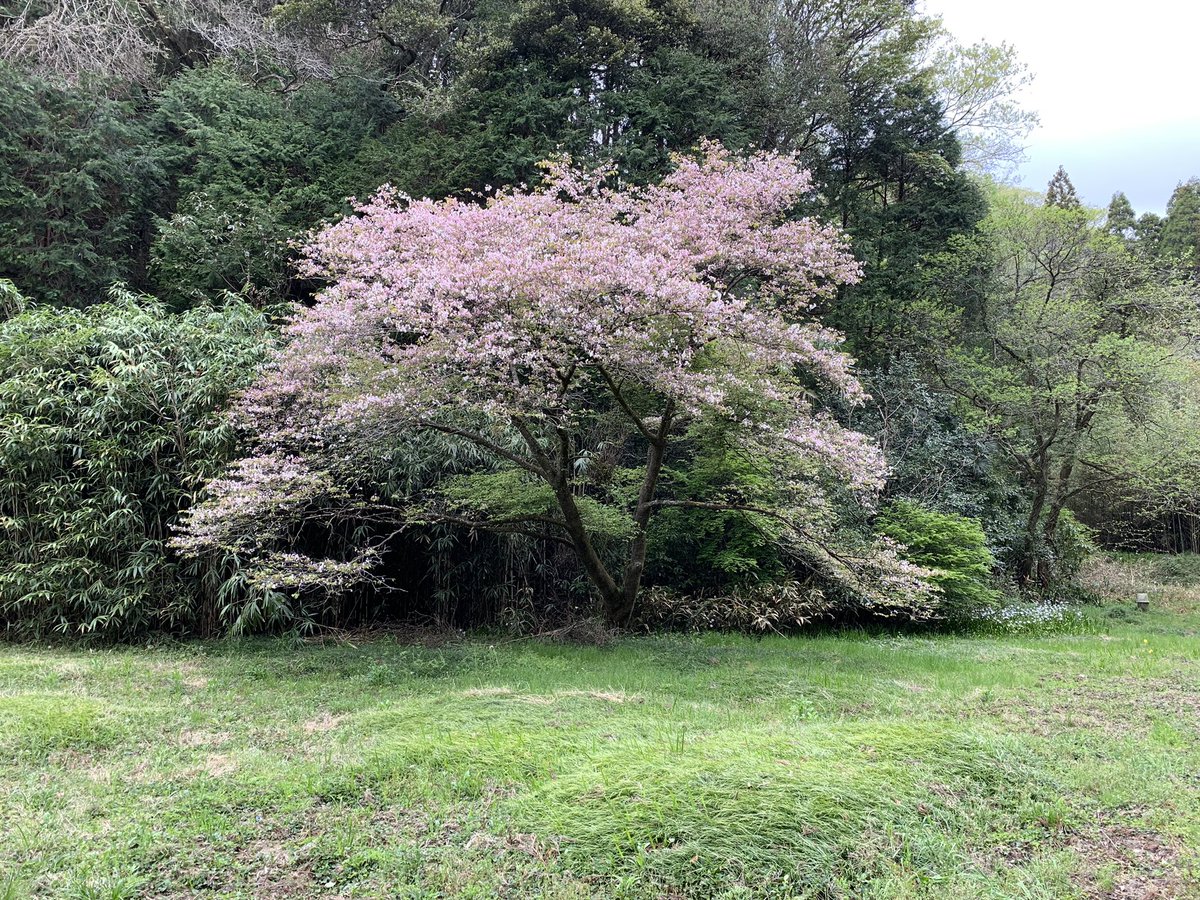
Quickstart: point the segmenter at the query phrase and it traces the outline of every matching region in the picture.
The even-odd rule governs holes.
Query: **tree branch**
[[[521,527],[525,522],[549,525],[566,530],[565,522],[546,516],[531,515],[499,520],[479,520],[443,512],[433,512],[429,521],[457,525],[500,534],[519,534],[541,540],[545,540],[573,548],[572,542],[567,538],[545,532]]]
[[[549,477],[548,472],[540,467],[537,463],[490,440],[478,433],[425,419],[418,419],[417,426],[461,437],[484,448],[530,472],[545,478]]]
[[[524,440],[537,461],[535,465],[541,467],[533,470],[549,482],[554,483],[556,476],[550,455],[533,433],[523,417],[514,415],[510,419]]]
[[[660,439],[646,427],[642,419],[632,409],[624,397],[618,385],[609,372],[602,366],[596,366],[619,406],[642,435],[651,442],[655,442]]]

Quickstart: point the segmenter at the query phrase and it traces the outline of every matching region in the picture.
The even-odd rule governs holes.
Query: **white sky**
[[[1200,0],[1139,0],[1129,3],[1093,0],[921,0],[926,14],[942,16],[946,26],[963,44],[983,39],[1012,44],[1036,77],[1022,97],[1022,105],[1041,114],[1041,126],[1029,138],[1028,159],[1018,179],[1031,188],[1043,189],[1059,164],[1064,165],[1086,204],[1105,207],[1114,191],[1124,190],[1138,212],[1162,211],[1176,183],[1200,174]]]

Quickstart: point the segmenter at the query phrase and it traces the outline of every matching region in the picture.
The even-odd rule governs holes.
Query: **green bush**
[[[728,589],[788,578],[787,564],[781,557],[777,536],[778,524],[766,517],[735,510],[666,508],[651,519],[647,566],[648,580],[653,584],[666,585],[688,594],[720,594]],[[761,471],[750,459],[727,446],[728,436],[720,428],[695,427],[696,456],[664,470],[660,489],[663,495],[697,500],[739,503],[775,509],[787,501],[768,472]]]
[[[984,610],[998,605],[1000,596],[989,584],[995,563],[981,526],[977,520],[951,513],[938,512],[908,500],[897,500],[890,503],[877,518],[876,528],[880,533],[904,545],[906,558],[935,572],[932,580],[942,591],[940,614],[947,619],[960,620],[974,617]]]
[[[924,373],[919,358],[905,356],[893,361],[886,371],[878,369],[866,373],[866,386],[871,399],[865,406],[846,409],[846,424],[875,438],[887,451],[889,493],[926,507],[979,520],[1000,568],[1015,572],[1023,546],[1028,502],[1015,475],[1006,465],[998,446],[985,432],[971,426],[949,396],[939,392]]]
[[[233,428],[219,413],[231,394],[251,378],[269,345],[266,319],[240,300],[173,315],[159,302],[117,290],[110,301],[81,311],[34,307],[0,323],[0,628],[16,633],[94,633],[123,638],[153,628],[203,627],[198,581],[183,577],[166,549],[173,523],[208,478],[217,473],[233,447]]]

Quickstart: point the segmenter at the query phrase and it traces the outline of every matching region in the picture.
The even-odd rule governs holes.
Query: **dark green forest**
[[[614,427],[604,398],[585,399],[588,412],[560,460],[602,561],[641,547],[645,566],[636,606],[618,624],[646,628],[792,629],[817,621],[954,625],[985,617],[1017,597],[1086,602],[1073,576],[1096,549],[1200,553],[1200,180],[1184,171],[1163,216],[1135,210],[1121,192],[1104,208],[1089,207],[1060,168],[1036,196],[1006,181],[1035,117],[1011,99],[1027,75],[1010,46],[961,46],[908,0],[199,0],[0,1],[0,623],[10,635],[89,634],[122,639],[154,632],[213,635],[408,621],[535,630],[587,619],[597,611],[585,558],[540,531],[496,526],[543,519],[548,498],[471,444],[398,431],[387,446],[280,493],[237,539],[202,546],[181,537],[264,441],[237,405],[287,340],[284,324],[320,301],[330,282],[301,263],[307,241],[386,185],[410,197],[480,204],[497,191],[537,189],[552,157],[602,169],[613,191],[658,183],[707,140],[738,154],[785,153],[811,174],[813,189],[788,213],[841,228],[863,275],[818,299],[806,315],[839,331],[870,400],[856,407],[813,383],[806,401],[823,416],[869,437],[887,459],[886,486],[865,503],[827,472],[785,477],[730,438],[731,422],[681,417],[658,476],[659,514],[643,522],[631,471],[644,457],[646,428]],[[920,568],[931,588],[922,601],[890,588],[877,550]],[[317,583],[297,575],[295,558],[317,559],[333,574]],[[810,530],[795,528],[798,507],[809,509]],[[367,560],[370,577],[355,577],[348,564]]]

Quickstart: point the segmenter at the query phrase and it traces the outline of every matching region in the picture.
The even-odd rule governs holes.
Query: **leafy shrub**
[[[865,380],[871,399],[864,406],[845,410],[846,424],[874,437],[886,450],[890,471],[888,482],[890,495],[913,501],[925,507],[978,520],[999,563],[1003,567],[1015,566],[1023,545],[1028,502],[1014,476],[1004,468],[997,446],[986,433],[969,426],[951,399],[930,385],[914,357],[901,357],[885,371],[870,371]]]
[[[736,586],[783,578],[787,570],[779,552],[778,523],[766,517],[731,509],[669,508],[659,513],[650,523],[647,571],[652,582],[670,585],[686,593],[719,593]],[[734,452],[727,443],[728,437],[719,429],[693,428],[698,447],[696,456],[664,471],[663,492],[704,501],[726,501],[777,509],[787,501],[770,471],[762,471],[745,454]]]
[[[12,282],[6,279],[0,279],[0,319],[12,317],[25,309],[27,302],[24,296],[20,293]]]
[[[895,543],[885,536],[868,543],[840,534],[837,547],[793,561],[796,573],[789,577],[685,593],[672,586],[656,586],[647,590],[635,613],[637,623],[648,628],[663,627],[690,630],[714,630],[747,632],[792,631],[818,620],[925,622],[937,617],[942,594],[931,570],[899,557]]]
[[[0,323],[0,627],[28,634],[51,631],[127,636],[149,629],[198,625],[197,582],[185,580],[165,548],[174,522],[206,480],[218,472],[233,446],[232,427],[219,413],[232,392],[248,381],[266,352],[268,325],[263,316],[239,300],[174,315],[158,302],[116,289],[110,301],[78,312],[34,307]]]
[[[941,616],[952,619],[970,618],[998,605],[1000,595],[988,584],[995,563],[978,520],[950,513],[938,512],[907,500],[895,500],[884,509],[875,524],[879,532],[904,545],[906,558],[932,570],[931,579],[942,591]]]
[[[1084,524],[1068,509],[1064,509],[1061,513],[1054,531],[1052,544],[1041,549],[1048,559],[1054,584],[1058,587],[1070,582],[1078,575],[1086,559],[1097,551],[1092,530]]]

